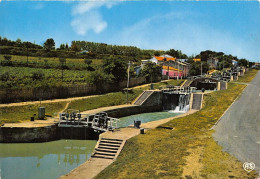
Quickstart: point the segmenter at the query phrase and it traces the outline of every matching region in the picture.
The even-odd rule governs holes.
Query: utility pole
[[[129,60],[128,67],[128,74],[127,87],[127,104],[128,102],[128,91],[130,78],[130,66],[131,64]]]
[[[28,54],[29,56],[28,51],[29,42],[27,40],[26,44],[27,52],[27,67],[28,65]]]
[[[178,64],[178,71],[177,76],[177,80],[179,80],[179,64],[177,60],[176,61]]]
[[[201,78],[202,76],[202,60],[201,62]]]

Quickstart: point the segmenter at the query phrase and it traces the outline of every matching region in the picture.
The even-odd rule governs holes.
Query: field
[[[26,56],[12,56],[11,61],[12,62],[8,62],[4,59],[4,55],[0,55],[0,82],[1,80],[0,87],[1,89],[26,88],[30,88],[58,86],[63,86],[75,84],[87,84],[88,74],[103,63],[101,59],[93,59],[91,65],[85,64],[84,59],[73,59],[67,58],[64,67],[62,67],[59,58],[48,58],[32,57],[28,57],[28,65]]]
[[[175,128],[173,130],[158,128],[153,130],[149,130],[145,135],[139,135],[128,140],[122,151],[116,161],[100,173],[96,178],[253,178],[257,176],[254,172],[248,173],[243,170],[242,163],[227,153],[222,151],[222,148],[216,143],[212,137],[213,131],[209,129],[214,125],[228,107],[240,94],[245,87],[243,84],[229,83],[227,90],[219,91],[205,95],[204,107],[200,111],[185,117],[175,119],[161,126]],[[257,71],[251,71],[248,76],[241,77],[241,79],[251,77],[255,75]]]
[[[33,57],[29,56],[28,59],[28,66],[32,67],[45,68],[59,68],[60,66],[60,62],[59,58],[55,57]],[[71,69],[75,69],[82,70],[87,67],[87,66],[84,61],[86,61],[84,59],[72,58],[67,58],[66,61],[66,65]],[[27,56],[22,56],[10,55],[12,56],[11,61],[12,62],[14,66],[27,66]],[[103,64],[102,59],[92,59],[91,58],[93,67]],[[4,56],[6,55],[0,55],[0,62],[2,65],[5,61]]]

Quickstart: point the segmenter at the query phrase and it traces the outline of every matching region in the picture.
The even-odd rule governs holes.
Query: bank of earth
[[[164,127],[170,127],[175,129],[173,131],[166,128],[158,128],[150,130],[144,135],[138,135],[128,140],[122,151],[116,161],[100,173],[96,178],[182,178],[256,178],[257,175],[255,171],[249,173],[244,170],[241,162],[234,157],[223,151],[221,147],[215,142],[212,136],[213,130],[210,130],[225,111],[240,94],[247,85],[229,82],[227,90],[217,91],[213,93],[205,94],[203,107],[200,111],[185,117],[180,117],[162,125]],[[240,79],[245,83],[253,79],[257,72],[256,70],[252,70]]]

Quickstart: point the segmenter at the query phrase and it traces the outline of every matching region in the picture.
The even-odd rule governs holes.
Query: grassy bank
[[[255,76],[259,70],[253,69],[249,71],[242,77],[239,77],[237,81],[238,82],[242,82],[247,83],[251,81]]]
[[[67,103],[65,102],[55,102],[57,103],[41,104],[43,105],[38,104],[30,105],[19,106],[3,107],[0,108],[0,125],[4,124],[5,123],[15,123],[22,122],[30,120],[30,116],[31,118],[35,113],[37,118],[38,116],[38,108],[41,106],[45,107],[46,115],[54,117],[56,116],[58,112],[62,111],[65,107]]]
[[[246,86],[241,84],[230,83],[228,90],[219,91],[205,95],[204,107],[199,111],[191,115],[184,117],[175,119],[163,125],[167,127],[173,127],[173,130],[159,128],[149,131],[144,135],[139,135],[128,140],[119,157],[115,162],[100,173],[96,178],[182,178],[253,178],[256,176],[254,172],[248,173],[243,170],[242,163],[227,153],[222,151],[221,147],[213,140],[212,135],[213,131],[209,130],[242,91]],[[257,71],[252,71],[249,76],[253,77]],[[247,77],[240,77],[242,79]]]
[[[103,107],[119,105],[124,104],[127,102],[126,95],[126,93],[120,92],[115,92],[113,93],[109,93],[104,95],[96,96],[96,97],[79,100],[72,101],[69,106],[69,108],[74,109],[79,109],[80,111],[84,111],[98,108]],[[131,89],[128,95],[128,101],[132,101],[133,100],[137,97],[145,90],[150,88],[149,84],[148,86],[141,86],[138,88]],[[180,81],[174,80],[170,80],[172,81],[164,82],[166,83],[160,82],[154,84],[154,88],[157,89],[161,86],[168,85],[172,85],[176,86],[181,84],[184,80],[178,80]]]
[[[102,95],[99,95],[89,98],[77,100],[72,100],[68,108],[73,109],[78,109],[82,111],[94,109],[102,107],[118,105],[126,103],[126,94],[123,92],[114,92],[106,94]],[[15,123],[19,122],[28,121],[33,114],[37,114],[38,109],[40,106],[39,102],[38,104],[30,105],[17,106],[7,107],[0,107],[0,125],[6,123]],[[46,103],[42,104],[46,109],[46,114],[53,116],[56,116],[58,112],[60,112],[66,106],[67,102],[56,102],[54,103]],[[149,89],[149,86],[141,86],[140,88],[136,88],[129,92],[129,99],[130,101],[134,99],[144,91],[142,90]],[[166,83],[161,82],[154,84],[155,88],[159,88],[162,85],[168,84],[175,85],[180,85],[184,80],[172,80]]]

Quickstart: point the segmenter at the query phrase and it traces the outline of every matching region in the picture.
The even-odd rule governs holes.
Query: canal
[[[86,161],[91,155],[97,142],[98,141],[92,140],[60,140],[56,141],[43,143],[30,143],[0,144],[0,178],[3,179],[47,179],[55,179],[70,172],[70,171]]]
[[[127,116],[119,119],[121,120],[118,123],[118,127],[126,127],[134,124],[134,120],[140,120],[142,124],[143,123],[149,122],[153,121],[167,118],[174,117],[183,113],[177,113],[165,111],[161,112],[144,113],[135,115]]]
[[[86,161],[90,158],[93,151],[97,142],[98,141],[92,140],[60,140],[56,141],[42,143],[0,143],[0,179],[45,179],[56,179],[61,176],[66,174]],[[134,120],[139,120],[143,123],[162,119],[176,116],[181,113],[163,112],[154,112],[152,113],[144,113],[120,118],[120,121],[118,123],[118,127],[126,127],[134,123]]]

